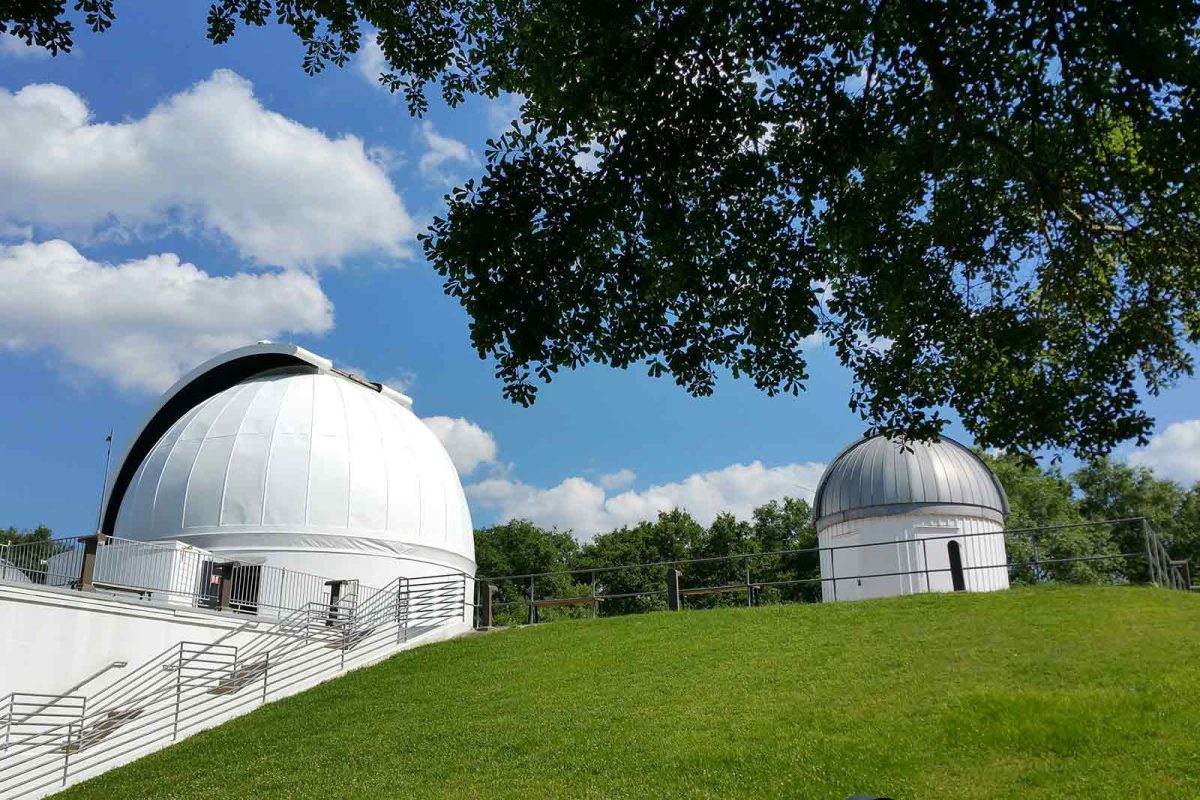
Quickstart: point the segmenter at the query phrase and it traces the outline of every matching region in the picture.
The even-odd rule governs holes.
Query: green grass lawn
[[[664,613],[502,631],[420,648],[267,707],[62,793],[67,798],[572,798],[841,798],[860,792],[899,798],[1094,797],[1200,798],[1200,596],[1146,588],[1062,587],[1013,590],[994,594],[930,595],[842,604]]]

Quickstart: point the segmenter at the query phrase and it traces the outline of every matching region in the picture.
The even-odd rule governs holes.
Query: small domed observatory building
[[[473,576],[475,569],[472,525],[457,471],[439,439],[411,412],[409,397],[335,368],[332,362],[295,345],[263,343],[223,353],[192,371],[168,390],[137,432],[115,470],[107,492],[100,530],[116,537],[163,543],[177,542],[211,555],[212,560],[273,567],[381,587],[399,576],[414,578],[455,572]],[[265,597],[272,588],[264,585],[254,590]]]
[[[1008,588],[1009,583],[1003,526],[1010,507],[998,477],[972,451],[945,436],[932,442],[899,443],[880,436],[861,439],[843,450],[825,470],[814,496],[814,515],[819,545],[823,601],[848,600],[912,594],[921,592],[990,591]]]

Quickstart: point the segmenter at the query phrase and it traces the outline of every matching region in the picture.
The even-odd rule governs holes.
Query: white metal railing
[[[181,642],[140,665],[109,686],[93,694],[61,696],[14,694],[0,700],[0,798],[35,797],[91,776],[277,698],[291,694],[354,666],[370,663],[410,641],[432,633],[449,624],[469,621],[471,577],[458,572],[422,578],[400,578],[381,589],[366,589],[344,603],[308,602],[265,628],[246,625],[211,643]]]
[[[73,537],[0,546],[0,579],[12,583],[58,587],[78,587],[82,582],[89,541],[95,555],[90,577],[92,588],[99,592],[189,607],[219,608],[222,580],[231,582],[228,610],[275,620],[312,602],[329,602],[330,594],[327,577],[264,565],[232,564],[228,578],[218,576],[221,560],[210,553],[179,543],[146,542],[113,537]]]

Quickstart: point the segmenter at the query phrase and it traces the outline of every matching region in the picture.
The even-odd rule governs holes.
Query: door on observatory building
[[[953,589],[955,591],[965,591],[965,581],[960,546],[957,541],[951,540],[947,545]]]

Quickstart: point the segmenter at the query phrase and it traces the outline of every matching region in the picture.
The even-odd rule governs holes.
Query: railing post
[[[411,580],[406,578],[403,599],[403,612],[402,635],[402,641],[406,644],[410,619],[412,595]]]
[[[680,585],[681,571],[676,568],[670,568],[667,573],[667,593],[668,609],[672,611],[676,611],[680,610]]]
[[[0,752],[7,752],[9,746],[13,716],[14,695],[11,692],[8,698],[9,704],[7,716],[7,721],[5,729],[5,737],[3,751]]]
[[[338,580],[331,580],[324,583],[330,590],[329,615],[326,621],[326,627],[334,626],[336,620],[341,618],[339,605],[343,585],[348,582],[342,578]]]
[[[479,620],[477,627],[480,629],[490,629],[493,625],[493,603],[496,587],[489,583],[481,584]]]
[[[178,735],[179,721],[181,700],[182,684],[183,656],[183,644],[179,643],[179,659],[177,663],[177,670],[176,701],[174,715],[172,740],[175,740]]]
[[[6,580],[11,546],[11,543],[5,543],[0,546],[0,579]]]
[[[68,724],[68,730],[66,746],[64,748],[64,761],[62,779],[62,785],[66,787],[68,776],[69,761],[74,739],[74,721]]]
[[[1191,591],[1190,561],[1184,559],[1177,562],[1182,584],[1180,588],[1184,591]]]
[[[219,591],[218,610],[223,612],[231,610],[232,596],[233,572],[237,562],[213,563],[211,567],[212,574],[219,578]]]
[[[94,535],[80,538],[84,545],[84,550],[79,577],[76,588],[81,591],[90,592],[95,592],[94,584],[96,559],[99,545],[106,542],[108,538],[105,533],[98,533]]]

